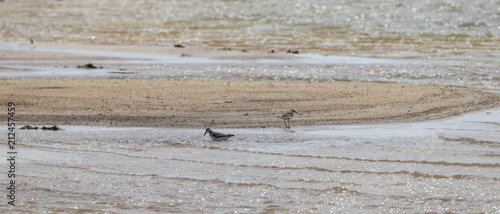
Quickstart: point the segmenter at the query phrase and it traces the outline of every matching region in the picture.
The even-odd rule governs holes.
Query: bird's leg
[[[287,127],[286,120],[284,120],[285,127]]]

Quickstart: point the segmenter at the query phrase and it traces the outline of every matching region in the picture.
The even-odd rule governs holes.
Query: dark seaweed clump
[[[89,64],[82,65],[78,65],[77,68],[80,69],[100,69],[104,68],[102,66],[98,67],[92,64],[93,63],[87,63]]]
[[[57,131],[62,130],[61,128],[56,125],[52,126],[53,127],[48,127],[44,126],[41,128],[40,128],[36,126],[34,126],[26,125],[22,127],[19,129],[28,130],[36,130],[40,129],[42,130]]]

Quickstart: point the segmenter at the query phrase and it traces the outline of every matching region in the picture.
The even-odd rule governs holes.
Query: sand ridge
[[[498,107],[500,103],[500,95],[467,89],[443,86],[394,83],[366,82],[325,82],[291,81],[173,80],[141,79],[114,79],[30,80],[17,79],[13,80],[0,80],[2,87],[0,98],[2,103],[16,102],[18,124],[43,125],[103,125],[126,126],[181,127],[257,128],[262,127],[282,127],[283,121],[278,116],[293,108],[300,113],[291,122],[291,126],[327,125],[336,124],[413,121],[440,118],[478,109]]]

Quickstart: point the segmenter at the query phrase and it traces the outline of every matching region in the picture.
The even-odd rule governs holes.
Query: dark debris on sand
[[[80,69],[103,69],[103,67],[102,66],[98,67],[92,64],[93,63],[87,63],[89,64],[82,65],[78,65],[77,68]]]
[[[44,126],[41,128],[40,128],[36,126],[34,126],[26,125],[22,127],[19,129],[26,130],[36,130],[40,129],[42,130],[57,131],[62,130],[61,128],[56,125],[52,126],[53,127],[48,127]]]

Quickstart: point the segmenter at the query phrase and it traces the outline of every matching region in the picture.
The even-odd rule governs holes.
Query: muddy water
[[[342,212],[346,213],[361,212],[500,212],[499,148],[500,144],[500,112],[498,108],[440,120],[414,123],[305,127],[295,127],[291,130],[279,129],[233,129],[217,131],[236,134],[229,142],[214,142],[202,135],[205,130],[160,128],[133,128],[66,126],[64,131],[18,131],[19,141],[19,195],[17,210],[24,211],[42,210],[63,211],[99,211],[117,213],[158,212]]]

